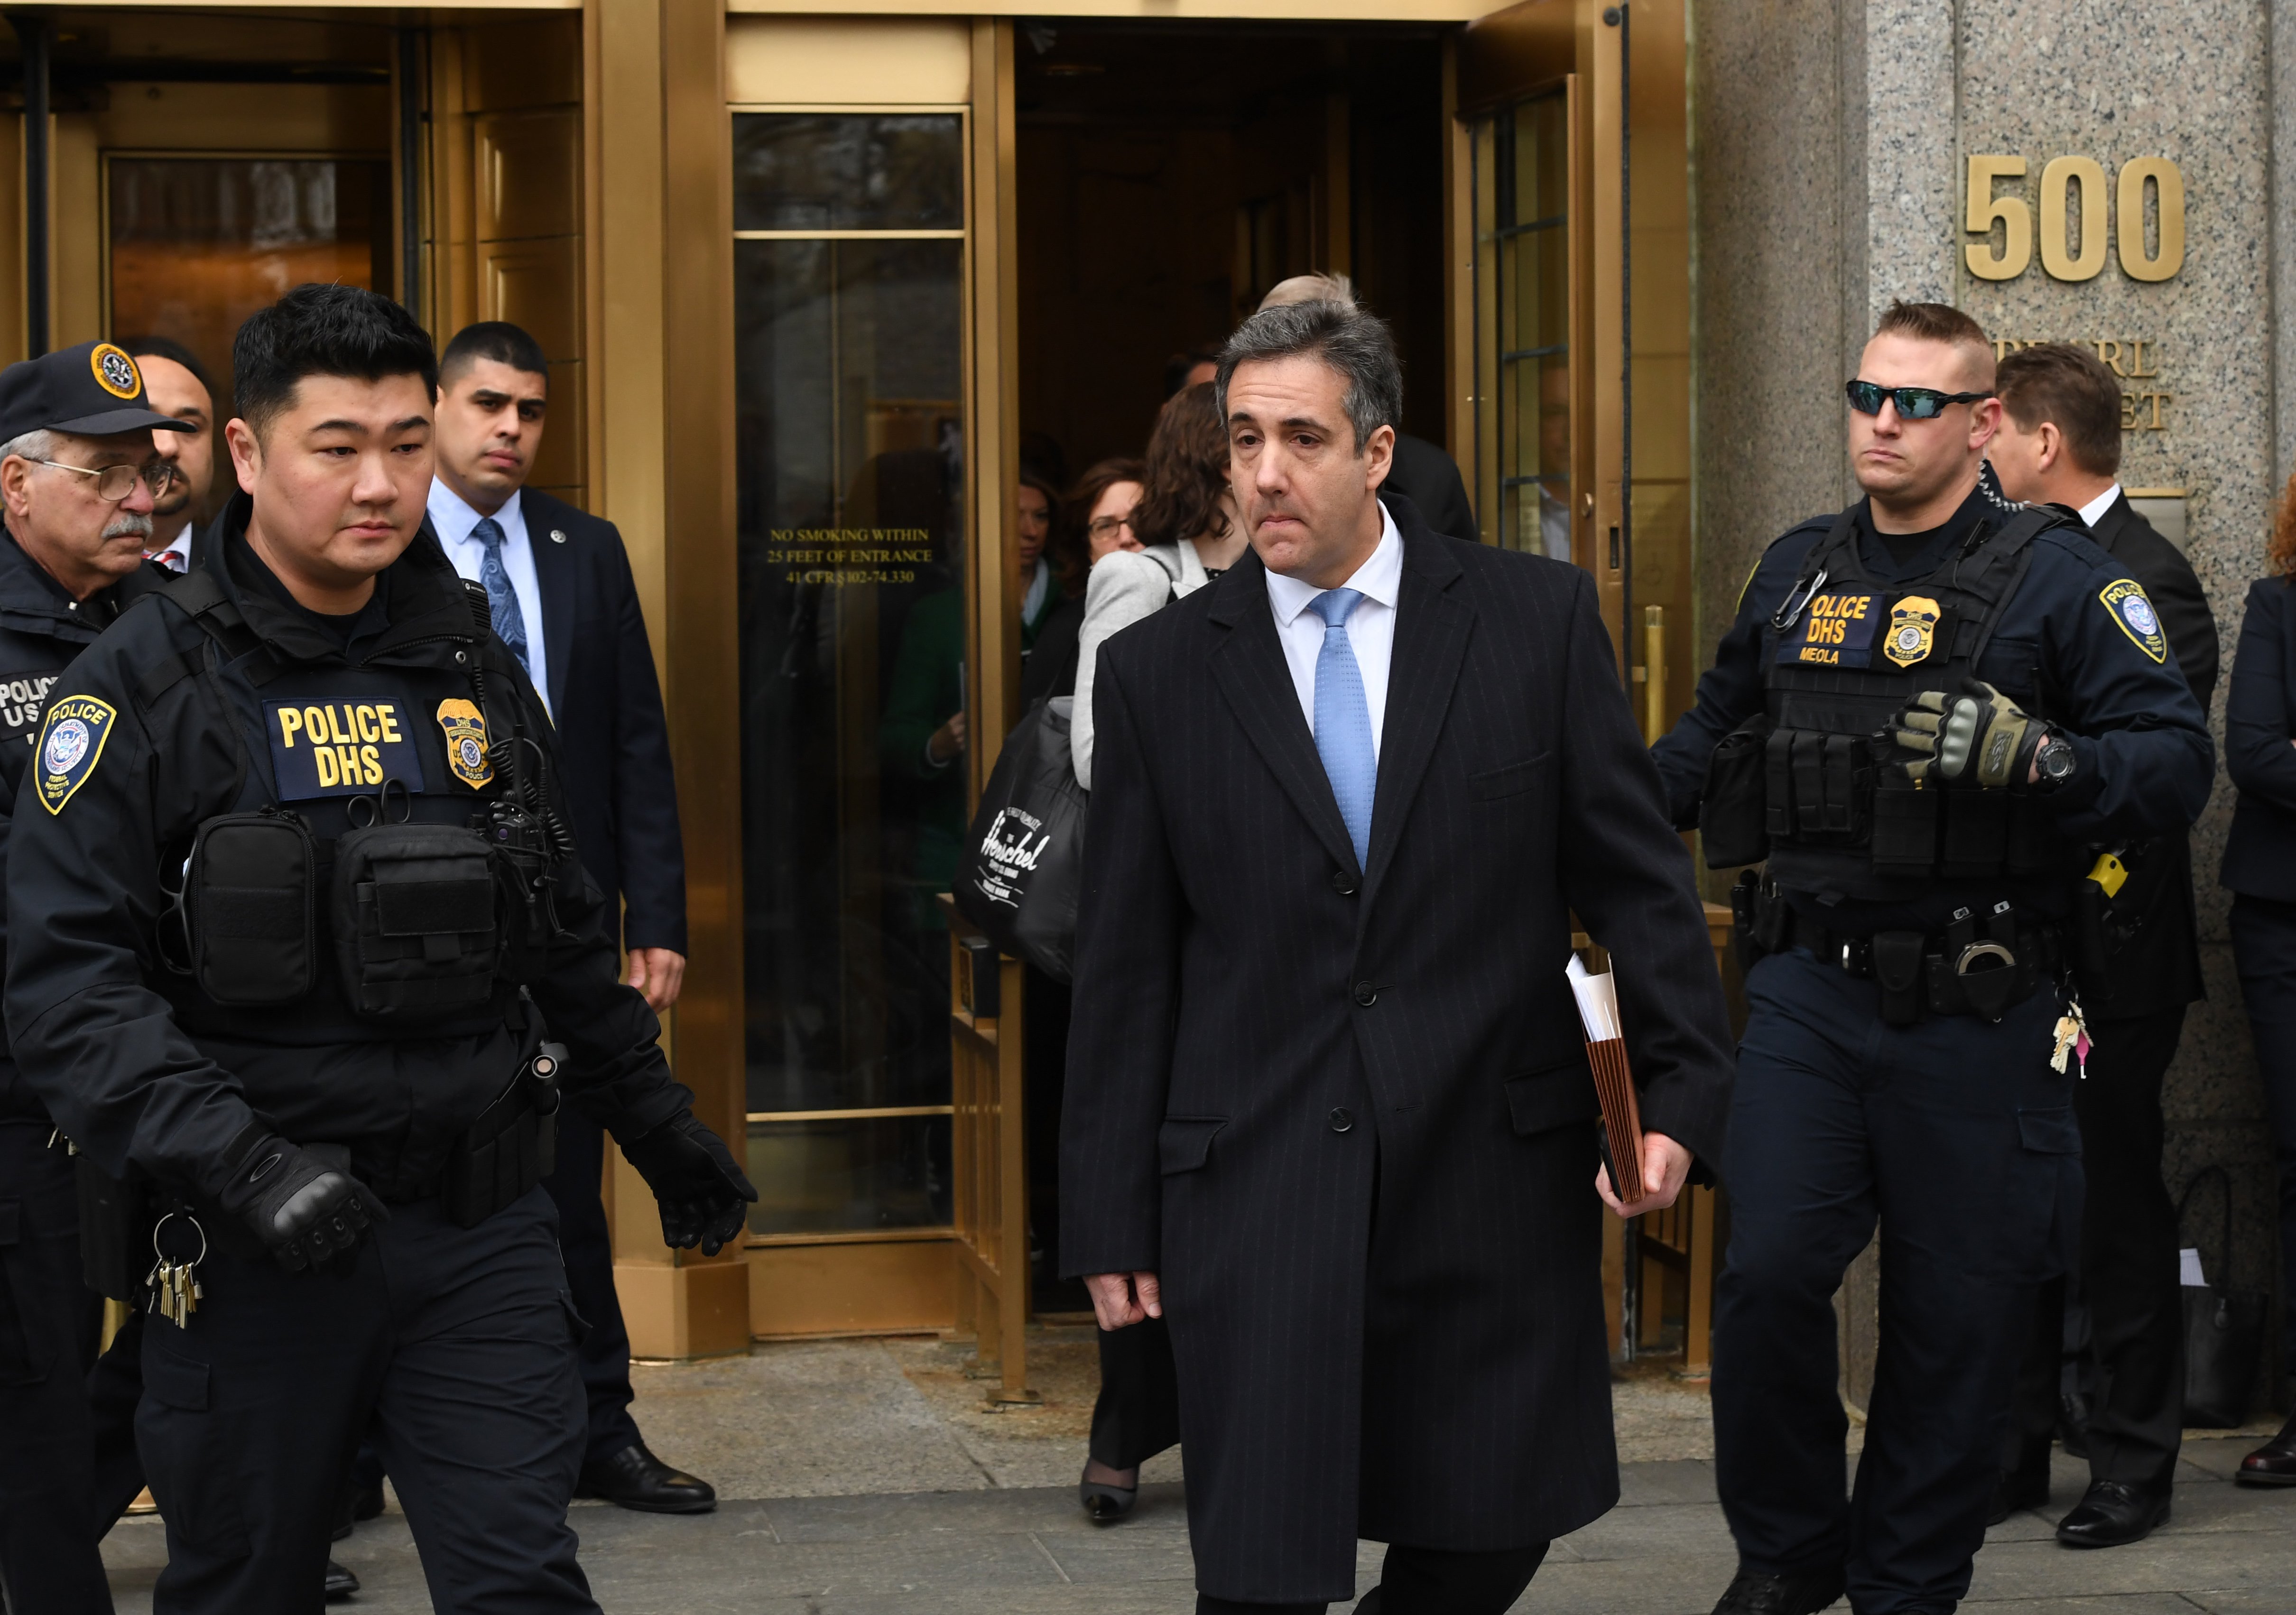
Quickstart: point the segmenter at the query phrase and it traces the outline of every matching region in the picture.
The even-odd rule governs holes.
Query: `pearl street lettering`
[[[268,732],[279,798],[283,800],[360,794],[378,789],[386,780],[397,780],[415,794],[423,791],[421,764],[405,714],[396,701],[349,702],[267,701]]]
[[[1997,361],[2011,352],[2061,339],[2075,346],[2091,347],[2115,377],[2136,384],[2123,389],[2121,423],[2123,432],[2165,431],[2170,425],[2163,414],[2177,395],[2158,388],[2161,342],[2156,339],[2080,337],[2062,339],[2003,338],[1993,340]]]

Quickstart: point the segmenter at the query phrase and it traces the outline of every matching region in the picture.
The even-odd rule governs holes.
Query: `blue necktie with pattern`
[[[498,523],[490,518],[481,518],[472,529],[472,537],[482,544],[485,552],[480,578],[487,594],[493,628],[531,676],[525,621],[519,596],[503,562],[503,549],[506,536]]]
[[[1376,757],[1365,687],[1346,627],[1348,617],[1365,596],[1358,591],[1341,587],[1318,594],[1307,605],[1326,626],[1316,668],[1314,701],[1316,742],[1361,868],[1367,866],[1369,837],[1376,789]]]

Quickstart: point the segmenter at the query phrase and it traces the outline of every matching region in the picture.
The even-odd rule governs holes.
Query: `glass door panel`
[[[1471,130],[1480,319],[1489,322],[1490,336],[1478,343],[1478,397],[1490,402],[1478,446],[1492,458],[1478,478],[1496,517],[1492,537],[1504,547],[1572,559],[1570,193],[1568,97],[1560,85],[1476,119]]]
[[[734,118],[742,736],[750,1162],[765,1195],[751,1215],[753,1234],[786,1234],[946,1226],[950,1219],[947,938],[931,897],[947,888],[965,825],[965,770],[948,724],[966,701],[960,548],[964,530],[962,119],[958,115],[737,114]]]
[[[325,158],[233,157],[144,157],[115,154],[107,160],[109,331],[117,336],[160,336],[181,343],[199,357],[218,389],[217,420],[231,419],[231,342],[243,319],[304,282],[337,283],[373,289],[390,287],[392,239],[390,168],[389,163]]]

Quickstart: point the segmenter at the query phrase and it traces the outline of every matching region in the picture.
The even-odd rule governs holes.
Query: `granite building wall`
[[[2276,206],[2275,176],[2296,176],[2296,0],[1693,0],[1691,70],[1699,605],[1701,642],[1710,648],[1731,619],[1742,584],[1765,545],[1793,522],[1852,498],[1839,393],[1879,312],[1894,297],[1944,299],[1969,310],[1997,339],[2112,341],[2140,402],[2124,445],[2124,485],[2186,490],[2187,552],[2216,611],[2228,669],[2247,582],[2259,574],[2274,497],[2296,459],[2296,323],[2275,320],[2275,304],[2296,295],[2296,197]],[[2194,1006],[2165,1092],[2170,1189],[2219,1162],[2234,1175],[2235,1283],[2276,1290],[2276,1192],[2260,1087],[2230,956],[2226,897],[2214,881],[2234,793],[2220,776],[2194,844],[2209,999]],[[1980,279],[1965,265],[1964,209],[1970,154],[2023,156],[2028,172],[1998,186],[2038,209],[2042,168],[2058,156],[2093,158],[2111,182],[2131,158],[2166,157],[2179,166],[2185,194],[2185,257],[2170,280],[2144,283],[2123,273],[2116,249],[2093,279],[2060,281],[2040,261],[2009,281]],[[1844,1290],[1846,1375],[1855,1400],[1871,1373],[1871,1257]],[[2214,1213],[2197,1210],[2186,1238],[2214,1247]]]

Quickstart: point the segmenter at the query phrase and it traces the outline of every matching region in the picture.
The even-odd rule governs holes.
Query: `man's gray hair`
[[[1229,383],[1236,369],[1244,363],[1278,360],[1297,356],[1317,358],[1341,374],[1347,383],[1341,404],[1353,429],[1356,452],[1360,455],[1369,437],[1381,427],[1399,428],[1403,389],[1399,361],[1386,324],[1351,303],[1313,301],[1261,308],[1237,330],[1222,350],[1216,377],[1217,396],[1223,421],[1226,418]]]
[[[59,447],[56,433],[47,429],[34,429],[0,445],[0,462],[11,457],[20,457],[32,461],[51,461],[56,459]]]

